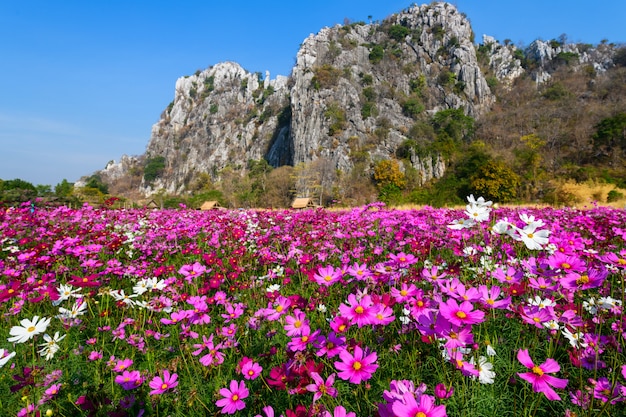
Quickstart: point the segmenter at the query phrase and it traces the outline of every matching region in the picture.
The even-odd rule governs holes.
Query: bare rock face
[[[156,180],[142,184],[145,193],[151,193],[162,189],[170,193],[182,193],[199,172],[215,175],[228,165],[240,169],[246,166],[249,159],[259,160],[269,153],[274,136],[278,136],[276,130],[280,131],[279,116],[288,107],[287,94],[287,77],[280,77],[270,81],[268,73],[263,81],[258,74],[249,73],[236,63],[224,62],[191,76],[177,79],[174,100],[163,113],[159,122],[153,126],[151,138],[146,151],[146,161],[159,157],[165,158],[165,168]],[[278,162],[290,163],[289,156],[278,149],[273,151],[274,159]]]

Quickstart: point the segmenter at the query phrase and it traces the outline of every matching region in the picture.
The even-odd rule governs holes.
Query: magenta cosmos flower
[[[370,379],[373,373],[379,367],[375,363],[377,359],[377,355],[375,351],[367,355],[358,345],[354,349],[354,356],[346,348],[339,354],[341,361],[333,362],[338,371],[339,378],[343,379],[355,384],[360,384],[361,381]]]
[[[534,392],[541,392],[550,400],[561,400],[560,396],[551,387],[561,388],[565,388],[568,382],[568,379],[560,379],[546,374],[551,373],[557,373],[560,369],[560,365],[553,359],[549,358],[542,364],[538,366],[534,364],[529,355],[528,350],[524,349],[520,349],[517,354],[518,360],[525,366],[531,370],[531,372],[521,373],[517,373],[521,378],[532,384]]]
[[[470,325],[480,323],[484,320],[484,312],[481,311],[473,310],[473,304],[468,301],[463,301],[460,305],[453,299],[449,299],[445,302],[441,302],[439,305],[440,314],[451,323],[457,326]]]
[[[169,370],[165,369],[163,372],[163,377],[157,376],[150,381],[149,385],[152,390],[149,394],[154,395],[162,394],[168,390],[175,388],[178,384],[177,380],[178,376],[176,373],[170,374]]]
[[[249,392],[245,385],[244,381],[238,382],[235,380],[231,380],[230,385],[230,389],[224,388],[220,389],[219,393],[224,397],[215,403],[217,406],[222,408],[221,413],[224,414],[233,414],[240,410],[244,409],[246,407],[243,399],[248,398]]]
[[[392,406],[393,413],[399,417],[446,417],[447,415],[445,405],[435,405],[433,397],[423,394],[416,399],[413,393],[408,392],[403,395],[402,401],[395,401]]]

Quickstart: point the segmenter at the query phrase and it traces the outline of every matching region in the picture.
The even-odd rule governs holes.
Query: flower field
[[[606,208],[576,209],[493,208],[492,203],[469,196],[466,209],[392,210],[379,203],[344,211],[275,211],[117,210],[21,207],[0,210],[0,404],[3,416],[214,416],[228,414],[247,416],[338,416],[427,417],[456,416],[626,416],[626,320],[623,313],[626,267],[626,211]]]

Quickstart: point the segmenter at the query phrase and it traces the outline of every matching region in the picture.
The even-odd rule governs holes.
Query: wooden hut
[[[312,202],[314,201],[310,198],[295,198],[290,208],[297,209],[314,208],[318,206]]]
[[[200,210],[210,210],[217,209],[221,208],[221,207],[218,201],[206,201],[201,205]]]

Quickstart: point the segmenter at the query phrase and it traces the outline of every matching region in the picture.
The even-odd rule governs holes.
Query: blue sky
[[[223,61],[235,61],[251,72],[270,70],[272,77],[290,74],[300,43],[311,33],[316,33],[323,27],[343,23],[345,18],[355,21],[380,20],[411,5],[411,1],[382,0],[250,1],[220,1],[46,0],[3,0],[0,4],[0,179],[20,178],[33,183],[54,185],[65,179],[71,182],[102,168],[112,159],[118,160],[122,154],[134,155],[143,154],[150,137],[151,128],[173,97],[176,79]],[[626,42],[626,31],[623,20],[626,15],[626,0],[608,0],[594,3],[584,0],[459,0],[450,2],[469,17],[478,42],[486,34],[526,45],[538,38],[548,40],[565,33],[571,41],[597,44],[603,39],[618,43]]]

